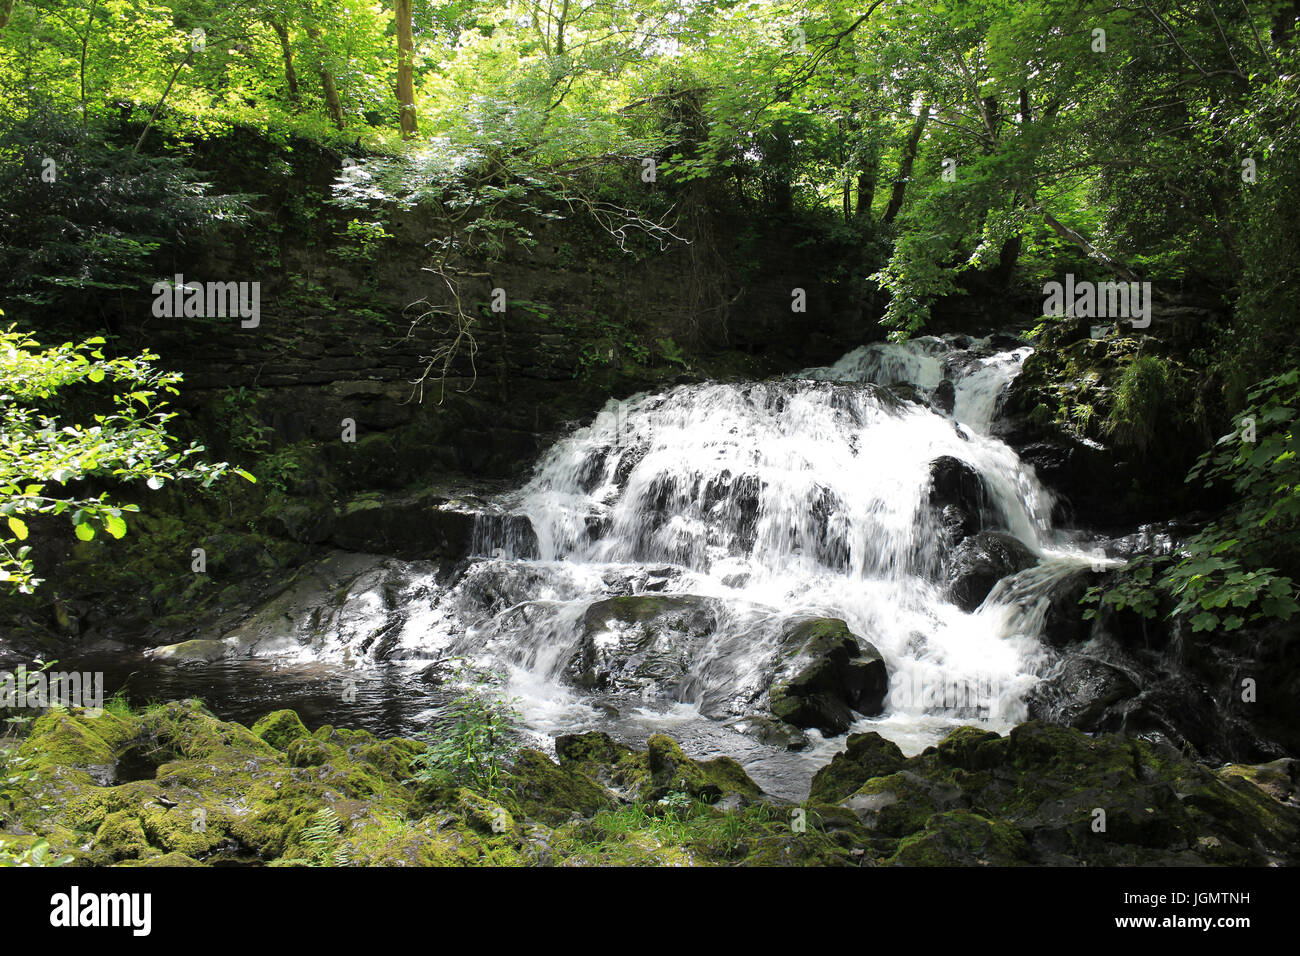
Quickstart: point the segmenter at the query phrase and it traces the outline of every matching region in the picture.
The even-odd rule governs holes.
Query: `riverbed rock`
[[[160,662],[180,665],[199,664],[207,664],[234,656],[238,650],[233,644],[218,640],[196,639],[175,644],[162,646],[147,650],[144,655]]]
[[[718,626],[714,600],[690,595],[664,595],[654,594],[611,598],[593,603],[584,614],[578,646],[564,669],[568,680],[581,689],[609,692],[654,692],[671,696],[689,670],[696,651]]]
[[[948,567],[948,592],[955,605],[970,613],[980,606],[999,580],[1033,565],[1037,560],[1032,551],[1010,534],[986,531],[966,538],[953,550]]]
[[[795,625],[783,638],[780,664],[769,691],[769,706],[774,717],[796,727],[817,729],[828,736],[844,733],[854,720],[854,711],[869,716],[880,713],[888,690],[888,673],[882,657],[872,645],[859,641],[842,620],[817,618]]]

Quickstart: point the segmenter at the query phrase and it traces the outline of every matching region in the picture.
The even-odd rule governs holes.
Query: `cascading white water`
[[[744,712],[757,696],[785,624],[811,616],[838,616],[882,653],[890,669],[889,712],[871,723],[910,750],[920,749],[953,724],[981,718],[1000,730],[1023,718],[1022,701],[1042,662],[1038,633],[1046,591],[1060,576],[1033,569],[1015,577],[972,614],[952,605],[934,576],[938,534],[927,500],[931,463],[946,455],[966,463],[980,475],[989,493],[991,519],[1054,567],[1075,568],[1089,560],[1058,545],[1050,529],[1051,498],[1011,449],[986,435],[1001,389],[1013,378],[1028,348],[980,355],[932,338],[901,345],[869,346],[828,369],[810,370],[794,380],[745,384],[702,384],[609,403],[593,422],[554,446],[510,505],[528,518],[537,538],[536,570],[547,569],[548,587],[512,608],[507,617],[483,622],[455,646],[514,662],[516,690],[543,710],[565,697],[559,676],[577,638],[580,612],[609,593],[611,575],[623,582],[650,568],[675,568],[662,591],[720,598],[720,623],[676,692],[678,701],[714,716]],[[865,382],[906,380],[931,389],[946,377],[954,380],[957,402],[952,419]]]
[[[864,382],[885,385],[905,383],[924,390],[935,390],[945,379],[953,382],[955,394],[953,418],[985,434],[993,420],[1001,393],[1017,374],[1023,361],[1033,350],[1026,346],[1000,351],[989,348],[990,338],[968,341],[960,346],[954,337],[923,336],[901,343],[873,343],[854,350],[829,367],[805,370],[796,377],[839,382]]]

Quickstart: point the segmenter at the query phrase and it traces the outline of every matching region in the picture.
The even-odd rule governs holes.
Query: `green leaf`
[[[28,529],[26,524],[18,518],[12,516],[8,518],[8,526],[18,540],[25,540],[28,536]]]
[[[95,534],[94,527],[88,523],[83,523],[75,526],[74,530],[77,537],[81,540],[88,541],[94,538]]]
[[[122,538],[125,534],[127,530],[127,525],[121,517],[110,514],[105,516],[104,521],[105,530],[116,539]]]

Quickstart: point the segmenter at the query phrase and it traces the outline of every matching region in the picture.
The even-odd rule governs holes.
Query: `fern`
[[[272,861],[271,866],[343,867],[349,864],[349,858],[346,847],[340,843],[341,823],[335,811],[329,807],[323,807],[314,814],[312,823],[305,827],[300,838],[300,851],[304,856]]]

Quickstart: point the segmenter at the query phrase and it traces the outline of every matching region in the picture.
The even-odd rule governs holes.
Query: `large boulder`
[[[568,681],[579,688],[609,692],[644,692],[648,690],[671,695],[688,672],[696,651],[718,626],[714,600],[690,595],[642,595],[606,599],[593,604],[585,611],[579,643],[564,669]]]
[[[873,646],[859,640],[842,620],[818,618],[802,622],[789,631],[782,642],[782,658],[769,692],[769,704],[772,714],[780,720],[799,728],[815,728],[827,735],[843,734],[852,723],[854,711],[869,716],[881,713],[888,688],[888,673],[882,657]]]
[[[998,532],[981,532],[965,539],[955,548],[950,557],[948,569],[948,590],[951,600],[965,611],[973,611],[980,606],[999,580],[1033,565],[1037,559],[1031,550],[1011,535]]]

